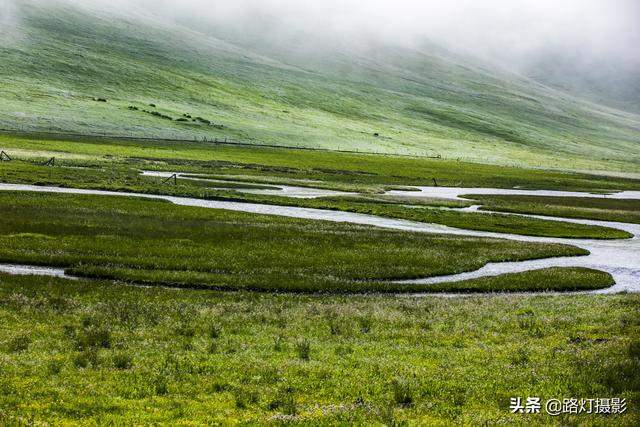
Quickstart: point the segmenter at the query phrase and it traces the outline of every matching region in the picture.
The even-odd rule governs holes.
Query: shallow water
[[[528,217],[608,227],[624,230],[634,235],[632,239],[608,240],[555,238],[537,237],[495,233],[478,233],[487,237],[497,237],[521,241],[568,244],[588,250],[591,255],[579,257],[564,257],[515,262],[490,263],[478,270],[471,272],[453,275],[405,281],[401,281],[397,283],[417,283],[426,284],[452,282],[509,273],[515,273],[552,267],[583,267],[609,272],[614,278],[617,285],[594,293],[640,292],[640,225],[611,222],[550,217],[531,215],[519,215]]]
[[[66,275],[64,269],[59,268],[12,264],[0,264],[0,272],[9,274],[14,275],[27,275],[44,276],[66,278],[73,278]]]
[[[181,197],[62,188],[12,184],[0,184],[0,190],[9,191],[25,191],[55,193],[137,197],[158,200],[166,200],[178,205],[217,209],[307,219],[368,225],[397,230],[479,237],[499,238],[520,241],[569,244],[586,249],[592,253],[588,256],[559,258],[518,262],[493,263],[473,272],[441,277],[404,281],[398,283],[440,283],[552,267],[586,267],[608,272],[614,277],[617,285],[597,293],[640,292],[640,225],[588,220],[570,219],[523,215],[561,221],[605,226],[627,231],[634,235],[633,239],[615,240],[596,240],[535,237],[458,229],[441,225],[384,218],[356,213],[304,208],[221,201],[213,201]],[[470,192],[464,189],[460,194]],[[477,193],[479,189],[472,189]]]
[[[276,189],[272,188],[258,189],[251,189],[233,188],[235,189],[221,188],[227,190],[231,190],[242,193],[261,195],[267,195],[306,199],[335,196],[352,196],[358,193],[354,193],[308,187],[301,187],[277,184],[249,183],[245,181],[236,181],[202,178],[198,178],[181,173],[171,172],[147,171],[141,171],[142,176],[150,176],[164,178],[169,178],[176,174],[179,179],[211,182],[214,189],[216,183],[235,183],[240,184],[263,185],[266,187],[276,187]]]
[[[386,195],[399,196],[405,196],[431,198],[441,198],[457,200],[467,200],[461,197],[463,195],[475,194],[480,195],[516,195],[539,196],[578,197],[592,197],[619,199],[640,199],[640,191],[627,191],[608,194],[546,190],[497,189],[495,188],[472,188],[450,187],[415,187],[417,191],[403,191],[395,190],[385,193]]]

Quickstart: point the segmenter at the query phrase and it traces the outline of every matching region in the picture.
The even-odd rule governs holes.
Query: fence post
[[[163,184],[169,182],[171,180],[173,180],[173,185],[176,186],[177,186],[177,174],[173,174],[173,175],[169,177],[162,181]]]

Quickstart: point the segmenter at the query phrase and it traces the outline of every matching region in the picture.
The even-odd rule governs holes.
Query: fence
[[[217,137],[211,138],[194,136],[191,140],[186,138],[148,137],[144,137],[129,135],[120,135],[101,133],[89,133],[85,134],[68,132],[38,131],[29,131],[0,128],[1,133],[26,136],[36,136],[66,138],[74,139],[89,138],[126,141],[150,141],[167,142],[190,143],[209,143],[219,145],[273,148],[309,151],[330,152],[335,152],[357,154],[369,154],[384,155],[406,157],[418,157],[434,159],[443,159],[440,154],[426,150],[422,153],[403,154],[371,150],[354,150],[334,149],[315,147],[308,147],[297,145],[273,144],[261,142],[248,142],[235,140],[228,138],[218,139]]]

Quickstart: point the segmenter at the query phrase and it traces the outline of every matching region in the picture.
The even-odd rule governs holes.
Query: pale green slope
[[[391,46],[305,48],[314,44],[304,38],[276,43],[247,33],[246,37],[221,31],[215,36],[138,16],[125,18],[61,6],[41,6],[26,0],[22,4],[21,34],[0,49],[0,126],[8,128],[119,134],[142,136],[224,137],[275,144],[406,153],[433,153],[488,162],[513,163],[550,167],[635,170],[640,163],[640,116],[607,108],[571,97],[518,76],[464,59],[430,44],[407,50]],[[222,128],[191,121],[176,122],[184,114],[208,119]],[[146,113],[142,109],[173,117],[173,121]],[[106,103],[93,101],[97,96],[109,99]],[[128,110],[129,105],[139,107],[139,111]]]

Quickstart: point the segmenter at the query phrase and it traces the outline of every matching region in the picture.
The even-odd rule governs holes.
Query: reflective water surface
[[[333,196],[344,196],[355,195],[358,193],[352,193],[318,188],[293,186],[278,184],[264,184],[265,188],[261,189],[256,188],[249,189],[237,188],[232,190],[238,192],[252,194],[279,196],[303,199],[309,199]],[[211,182],[211,188],[216,188],[215,183],[226,183],[249,184],[243,181],[239,181],[199,178],[180,173],[170,172],[146,171],[142,171],[142,176],[151,176],[163,178],[169,178],[175,175],[180,179]],[[251,185],[262,185],[259,183],[251,183]]]

